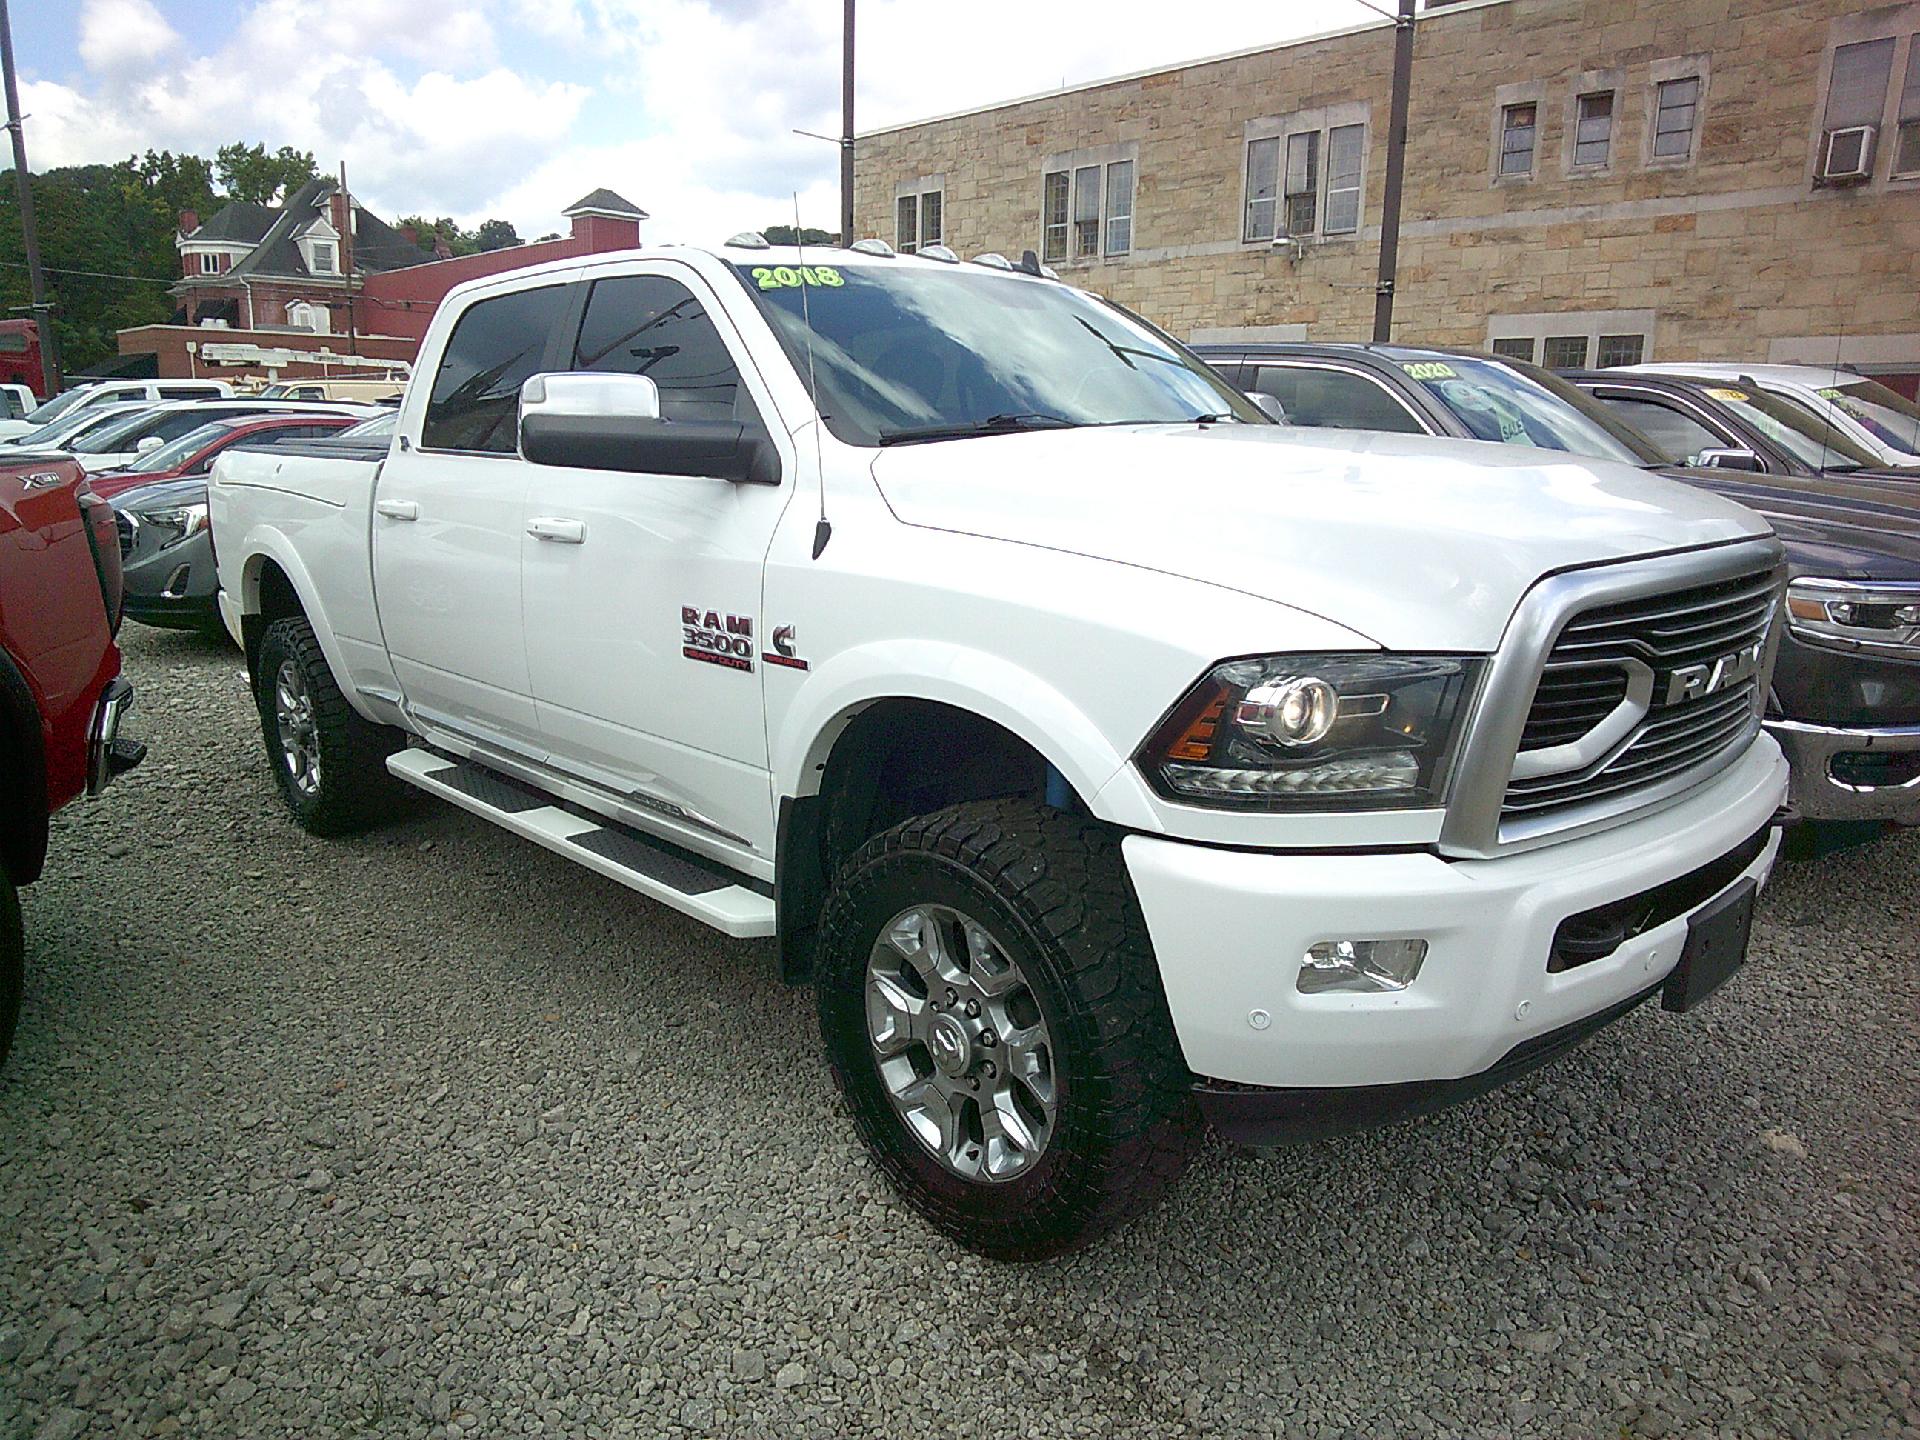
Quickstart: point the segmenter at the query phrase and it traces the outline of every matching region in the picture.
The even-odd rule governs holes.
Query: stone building
[[[1394,338],[1498,350],[1558,365],[1705,358],[1852,363],[1911,392],[1920,373],[1920,0],[1872,7],[1840,0],[1429,0],[1417,25]],[[1116,298],[1185,338],[1365,338],[1371,334],[1394,28],[1383,20],[1311,39],[1115,79],[867,134],[857,140],[856,229],[906,247],[941,242],[963,253],[1037,251],[1068,280]]]

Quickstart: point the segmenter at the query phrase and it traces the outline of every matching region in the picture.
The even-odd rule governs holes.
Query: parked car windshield
[[[398,415],[396,411],[358,423],[339,432],[337,438],[354,440],[387,439],[393,436],[397,427]]]
[[[1822,388],[1819,393],[1886,445],[1920,455],[1920,407],[1879,382],[1864,379],[1839,386]]]
[[[155,473],[170,470],[189,460],[200,450],[227,432],[231,427],[228,422],[212,422],[201,426],[151,451],[124,467],[128,473]]]
[[[1844,471],[1882,465],[1882,459],[1799,402],[1777,394],[1737,385],[1714,384],[1703,386],[1705,393],[1717,400],[1794,459],[1813,471]]]
[[[74,438],[110,428],[117,428],[120,423],[149,408],[143,403],[130,407],[119,405],[103,405],[69,413],[44,426],[0,443],[31,449],[67,448]]]
[[[1658,451],[1576,387],[1531,363],[1448,354],[1431,358],[1404,358],[1399,361],[1407,376],[1459,420],[1475,438],[1500,443],[1555,450],[1643,467],[1666,462]]]
[[[93,386],[84,386],[65,391],[40,404],[24,418],[35,425],[44,425],[67,414],[89,397],[98,393]]]
[[[811,323],[811,364],[824,421],[838,439],[863,446],[1011,429],[1129,423],[1175,423],[1222,415],[1250,423],[1268,423],[1263,415],[1167,336],[1111,305],[1057,282],[1013,276],[979,266],[904,259],[892,265],[775,267],[738,263],[733,268],[761,305],[803,381],[809,374],[808,318]]]

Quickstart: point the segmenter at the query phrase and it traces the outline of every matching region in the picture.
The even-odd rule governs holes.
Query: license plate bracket
[[[1686,940],[1680,960],[1662,990],[1662,1009],[1682,1013],[1696,1007],[1742,966],[1748,949],[1758,889],[1756,880],[1745,878],[1689,917]]]

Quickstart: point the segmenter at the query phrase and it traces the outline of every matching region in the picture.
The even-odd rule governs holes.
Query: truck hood
[[[1677,471],[1688,480],[1766,516],[1785,544],[1791,573],[1845,579],[1920,580],[1920,486],[1908,480],[1855,476],[1790,477],[1738,475],[1716,470]]]
[[[1522,594],[1548,572],[1765,535],[1766,524],[1732,502],[1628,467],[1549,451],[1425,437],[1224,424],[1093,427],[989,436],[884,449],[873,462],[874,481],[903,523],[1062,550],[1238,590],[1320,616],[1390,649],[1485,652],[1495,648]]]

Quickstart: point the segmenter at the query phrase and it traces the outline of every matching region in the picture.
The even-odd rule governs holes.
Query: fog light
[[[1307,994],[1344,992],[1359,993],[1397,992],[1406,989],[1417,975],[1429,949],[1424,939],[1328,940],[1313,945],[1305,955],[1297,980],[1297,990]]]

